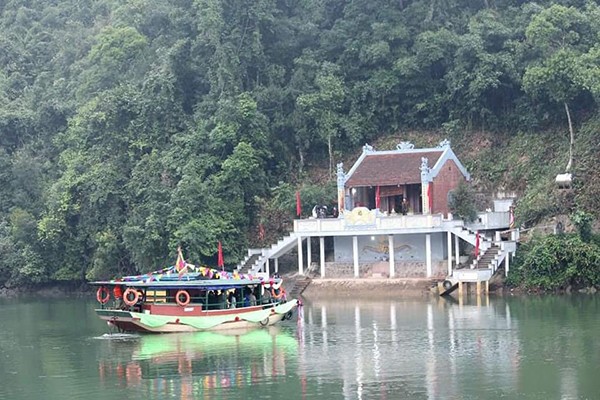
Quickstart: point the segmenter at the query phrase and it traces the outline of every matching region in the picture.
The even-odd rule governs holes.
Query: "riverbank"
[[[375,278],[365,279],[313,279],[310,284],[303,292],[301,296],[312,298],[348,297],[359,296],[363,298],[418,297],[428,296],[436,293],[435,281],[431,279],[419,278],[403,278],[393,279],[383,278],[379,279]]]

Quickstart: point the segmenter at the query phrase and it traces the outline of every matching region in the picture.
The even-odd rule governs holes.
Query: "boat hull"
[[[121,331],[130,332],[165,333],[185,332],[242,330],[257,327],[271,326],[280,322],[284,319],[289,319],[298,305],[297,300],[292,300],[287,302],[267,307],[253,307],[234,309],[206,311],[201,315],[188,316],[174,315],[155,315],[148,312],[140,313],[126,310],[108,309],[95,309],[96,313],[100,318]]]

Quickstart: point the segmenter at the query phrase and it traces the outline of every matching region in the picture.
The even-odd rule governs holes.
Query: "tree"
[[[321,139],[326,142],[329,156],[329,173],[333,175],[334,167],[333,144],[333,138],[339,136],[341,132],[342,122],[342,108],[344,104],[345,96],[345,87],[342,79],[338,74],[338,67],[330,63],[324,63],[321,68],[315,79],[315,83],[317,88],[316,92],[300,95],[297,100],[298,105],[308,117],[314,119],[314,128]]]
[[[571,112],[569,104],[580,94],[590,89],[590,70],[597,70],[597,66],[591,65],[589,52],[595,44],[600,30],[600,26],[597,21],[592,20],[590,16],[598,15],[598,7],[590,4],[586,13],[572,7],[567,7],[560,5],[554,5],[542,11],[534,17],[526,30],[526,38],[531,47],[534,62],[527,68],[523,77],[523,86],[526,92],[537,99],[545,97],[552,101],[562,104],[566,113],[570,137],[569,160],[565,169],[568,173],[571,169],[573,158],[574,132]]]

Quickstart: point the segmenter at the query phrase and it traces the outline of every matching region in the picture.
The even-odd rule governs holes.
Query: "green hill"
[[[474,177],[474,189],[488,197],[500,190],[518,193],[517,219],[527,227],[558,214],[586,213],[598,216],[598,96],[600,92],[600,7],[585,1],[360,0],[306,1],[266,0],[76,0],[8,0],[0,4],[0,286],[80,280],[159,269],[172,262],[178,244],[193,263],[216,263],[218,241],[222,242],[227,266],[239,261],[249,245],[272,239],[289,227],[295,211],[294,193],[300,189],[305,206],[334,198],[333,170],[337,162],[352,163],[364,142],[383,148],[405,139],[420,145],[448,137]],[[554,175],[565,171],[569,156],[569,119],[575,135],[573,165],[576,187],[572,195],[564,196],[554,188]]]

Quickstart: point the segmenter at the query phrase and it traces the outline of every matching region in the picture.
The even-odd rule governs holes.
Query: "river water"
[[[0,300],[0,399],[95,399],[407,399],[600,399],[600,296],[563,296],[504,298],[470,298],[460,303],[435,297],[418,299],[373,301],[348,298],[340,300],[306,300],[297,317],[273,329],[258,329],[234,335],[211,333],[152,335],[108,335],[108,326],[94,315],[95,300],[72,299]]]

